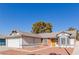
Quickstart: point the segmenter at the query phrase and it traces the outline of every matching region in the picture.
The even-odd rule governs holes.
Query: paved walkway
[[[73,55],[79,55],[79,41],[76,41],[75,49],[74,50],[72,54]]]

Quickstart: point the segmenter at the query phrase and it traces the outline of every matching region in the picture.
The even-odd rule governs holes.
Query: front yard
[[[43,46],[43,47],[40,47],[38,48],[36,47],[36,48],[25,48],[25,49],[20,49],[18,48],[18,49],[12,48],[11,50],[10,48],[5,48],[5,50],[0,50],[0,53],[1,55],[68,55],[67,51],[70,53],[71,55],[73,51],[73,48],[66,48],[66,50],[64,48],[55,48],[55,47],[54,48],[48,47],[48,46]],[[1,47],[0,48],[1,48]],[[66,51],[67,50],[67,51]]]

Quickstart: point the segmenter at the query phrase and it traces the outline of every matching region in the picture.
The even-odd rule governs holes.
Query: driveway
[[[1,51],[0,54],[5,55],[68,55],[68,54],[64,48],[49,48],[43,49],[44,48],[37,50],[39,49],[37,49],[30,51],[27,49],[15,49],[11,50]],[[66,48],[69,53],[72,54],[73,48]]]

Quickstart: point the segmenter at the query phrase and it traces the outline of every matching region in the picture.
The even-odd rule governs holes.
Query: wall
[[[22,38],[10,38],[6,39],[6,47],[17,48],[22,48]]]
[[[48,44],[47,42],[48,46],[52,47],[51,39],[48,39]]]
[[[76,40],[78,40],[78,37],[77,30],[72,30],[74,31],[66,31],[71,34],[73,35],[71,35],[71,39],[75,39],[74,40],[74,44],[75,46]],[[72,41],[73,41],[73,40],[72,40]]]
[[[74,47],[75,45],[75,39],[70,39],[70,47]]]

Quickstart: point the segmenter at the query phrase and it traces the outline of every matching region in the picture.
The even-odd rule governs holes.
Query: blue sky
[[[8,4],[0,4],[0,33],[2,34],[6,33],[5,34],[9,33],[12,29],[18,29],[22,31],[30,32],[32,30],[31,27],[32,29],[32,24],[39,21],[43,21],[51,23],[53,25],[53,29],[51,29],[55,32],[59,31],[63,31],[67,29],[69,28],[67,27],[74,27],[78,29],[79,29],[79,4],[54,4],[56,3],[52,4],[54,3],[50,4],[10,4],[6,3]]]

